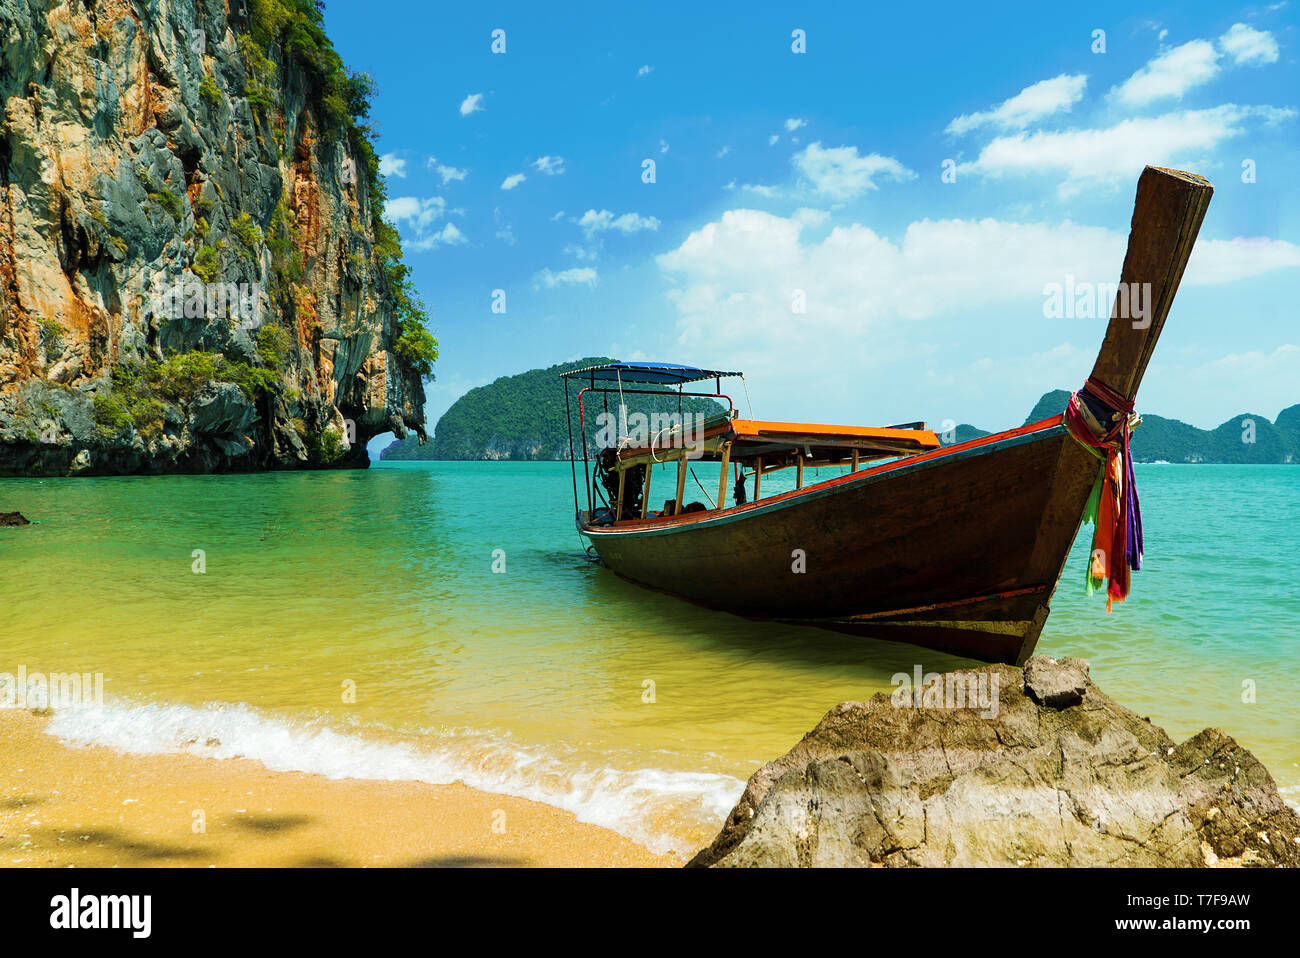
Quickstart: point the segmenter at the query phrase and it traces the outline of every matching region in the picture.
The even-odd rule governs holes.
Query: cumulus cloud
[[[406,178],[406,160],[397,157],[395,153],[382,154],[379,160],[379,172],[381,176],[386,177]]]
[[[446,203],[444,198],[439,196],[421,198],[410,196],[402,196],[388,199],[385,205],[385,212],[395,225],[400,225],[404,222],[416,227],[427,228],[434,222],[444,216],[446,211]]]
[[[617,216],[608,210],[589,209],[575,222],[590,236],[600,232],[617,231],[626,234],[647,230],[657,231],[661,222],[653,216],[642,216],[634,211]]]
[[[637,71],[636,76],[639,78],[649,75],[653,71],[654,67],[648,64],[646,65],[642,65]]]
[[[957,136],[981,126],[990,125],[1006,129],[1022,129],[1034,122],[1061,111],[1067,111],[1083,97],[1088,76],[1061,74],[1029,86],[990,110],[958,116],[949,123],[946,132]]]
[[[1243,23],[1236,23],[1224,34],[1219,38],[1219,44],[1224,53],[1232,57],[1236,64],[1255,66],[1278,62],[1279,56],[1279,45],[1269,32],[1254,29]]]
[[[1199,239],[1195,245],[1182,281],[1191,285],[1213,285],[1261,275],[1275,270],[1300,267],[1300,247],[1287,241],[1268,238],[1252,238],[1239,237],[1230,239]]]
[[[852,199],[870,190],[878,189],[876,180],[886,178],[899,182],[914,179],[916,174],[895,159],[877,154],[859,155],[856,147],[823,148],[820,142],[814,142],[793,156],[792,161],[816,192],[838,202]]]
[[[1072,223],[1025,223],[993,219],[920,220],[910,224],[899,239],[886,237],[861,224],[828,226],[826,212],[804,209],[786,218],[754,209],[734,209],[690,234],[678,247],[655,258],[670,287],[668,294],[678,313],[678,343],[697,355],[718,354],[743,341],[757,366],[798,357],[812,368],[826,360],[826,343],[872,343],[872,348],[889,348],[878,336],[894,337],[900,348],[915,348],[900,331],[898,321],[958,315],[982,307],[1013,303],[1035,315],[1042,307],[1045,286],[1067,282],[1107,284],[1117,283],[1127,241],[1126,232]],[[1275,270],[1300,268],[1300,248],[1280,240],[1240,239],[1198,242],[1184,281],[1191,285],[1230,283]],[[801,291],[805,312],[791,308],[796,291]]]
[[[440,177],[443,186],[445,186],[451,182],[464,180],[468,173],[468,169],[457,168],[439,163],[434,156],[429,156],[426,161],[426,168]]]
[[[1181,98],[1186,92],[1211,80],[1219,71],[1218,61],[1221,55],[1209,41],[1197,39],[1166,51],[1154,58],[1111,92],[1119,102],[1129,106],[1140,106],[1164,98]]]
[[[484,109],[481,103],[483,97],[482,93],[468,95],[460,104],[459,111],[462,116],[466,116]]]
[[[1148,370],[1143,389],[1146,408],[1175,408],[1180,410],[1179,418],[1207,428],[1221,424],[1226,413],[1246,412],[1272,417],[1295,401],[1294,384],[1300,380],[1300,344],[1283,343],[1270,349],[1254,349],[1197,361],[1157,354]],[[1177,401],[1165,405],[1166,397],[1176,397]]]
[[[500,188],[503,190],[512,190],[526,180],[525,174],[521,173],[516,173],[506,177],[501,184]]]
[[[545,175],[559,175],[565,172],[564,161],[563,157],[547,155],[537,158],[533,164],[534,168]]]
[[[404,196],[388,199],[385,208],[386,217],[402,232],[404,244],[408,249],[415,251],[427,251],[439,246],[463,244],[466,240],[462,232],[448,220],[440,229],[435,226],[447,213],[446,203],[443,197],[422,197]]]
[[[806,126],[806,121],[801,118],[788,118],[784,124],[786,131],[793,132],[802,127]]]
[[[997,137],[983,148],[976,159],[958,166],[958,172],[997,176],[1045,173],[1062,174],[1067,177],[1062,189],[1066,193],[1076,191],[1082,183],[1101,181],[1119,182],[1133,180],[1147,163],[1167,166],[1194,165],[1211,155],[1219,145],[1245,131],[1252,120],[1270,124],[1294,117],[1296,111],[1265,106],[1254,107],[1226,104],[1210,109],[1180,111],[1153,117],[1131,118],[1105,128],[1017,134]]]
[[[535,289],[545,288],[550,289],[563,285],[584,285],[590,287],[594,286],[598,279],[597,269],[590,267],[576,267],[558,272],[554,272],[548,268],[539,271],[534,277],[533,284]]]
[[[411,244],[411,248],[415,250],[427,250],[442,245],[461,245],[466,241],[462,232],[452,222],[447,222],[440,231],[436,231],[428,236],[418,239]]]

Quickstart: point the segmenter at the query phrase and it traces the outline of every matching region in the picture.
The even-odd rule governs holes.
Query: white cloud
[[[1199,356],[1179,359],[1157,354],[1148,370],[1143,389],[1146,399],[1143,406],[1153,411],[1168,409],[1178,410],[1175,417],[1204,427],[1213,427],[1221,424],[1229,413],[1234,416],[1233,422],[1240,428],[1239,414],[1246,412],[1272,419],[1281,409],[1295,403],[1294,383],[1300,382],[1300,344],[1283,343],[1269,350],[1257,349],[1210,358]]]
[[[917,175],[895,159],[877,154],[859,155],[856,147],[823,148],[820,142],[814,142],[792,157],[792,163],[808,180],[815,191],[835,201],[850,200],[868,191],[878,189],[875,179],[883,177],[898,181],[914,179]]]
[[[453,181],[463,181],[468,175],[468,169],[457,168],[441,164],[433,156],[429,156],[426,161],[426,168],[431,172],[439,175],[444,186]]]
[[[792,132],[806,125],[806,121],[801,118],[789,118],[784,122],[785,131]]]
[[[565,216],[565,211],[560,210],[550,217],[550,222],[555,222],[560,220]]]
[[[466,241],[462,232],[452,222],[447,222],[441,230],[422,238],[418,239],[410,244],[410,248],[417,251],[431,249],[440,245],[461,245]]]
[[[1129,118],[1108,128],[1026,133],[997,137],[984,147],[975,160],[958,166],[959,173],[974,173],[989,176],[1037,173],[1063,173],[1067,178],[1062,188],[1066,192],[1078,191],[1082,183],[1100,181],[1120,182],[1134,180],[1146,164],[1169,166],[1193,166],[1205,161],[1219,145],[1243,132],[1249,119],[1259,119],[1268,125],[1295,116],[1295,110],[1226,104],[1210,109],[1177,112],[1149,118]]]
[[[678,344],[693,356],[725,355],[758,368],[782,368],[783,378],[812,375],[825,366],[828,344],[835,344],[837,364],[875,360],[874,351],[899,360],[918,348],[918,333],[907,333],[901,321],[961,316],[983,307],[1009,306],[1032,320],[1041,317],[1047,283],[1117,283],[1127,241],[1126,232],[1072,223],[1022,223],[999,220],[923,220],[910,223],[899,240],[886,237],[861,224],[836,225],[825,232],[827,213],[806,209],[786,218],[752,209],[734,209],[692,233],[676,248],[655,258],[672,287],[667,295],[678,311]],[[1189,286],[1231,282],[1269,271],[1300,267],[1300,247],[1274,240],[1239,239],[1199,242],[1185,277]],[[797,313],[791,308],[795,291],[802,291],[807,312]],[[745,356],[734,355],[742,342]]]
[[[435,224],[448,213],[444,197],[423,197],[404,196],[389,199],[385,206],[385,214],[392,223],[401,230],[405,246],[412,251],[426,251],[441,245],[459,245],[465,242],[464,234],[451,222],[446,222],[441,229],[434,229]]]
[[[769,136],[768,141],[769,146],[775,145],[780,139],[780,135],[774,134]]]
[[[946,129],[949,134],[960,135],[980,126],[988,124],[1007,129],[1022,129],[1031,123],[1063,110],[1067,111],[1083,97],[1087,76],[1083,74],[1061,75],[1033,84],[990,110],[960,116],[952,120]]]
[[[545,175],[559,175],[565,172],[564,161],[563,157],[546,155],[538,158],[534,162],[533,167]]]
[[[1239,354],[1230,354],[1214,361],[1214,365],[1226,368],[1239,367],[1251,368],[1252,373],[1258,373],[1262,367],[1275,369],[1280,366],[1287,366],[1300,371],[1300,346],[1293,344],[1281,344],[1269,354],[1258,350]],[[1290,376],[1289,381],[1293,383],[1298,379]]]
[[[644,217],[637,213],[631,212],[616,216],[610,211],[589,209],[576,222],[589,235],[612,230],[628,234],[644,230],[655,231],[660,227],[660,221],[654,217]]]
[[[725,145],[719,149],[715,155],[716,159],[722,159],[731,152],[731,148],[729,145]]]
[[[385,212],[394,225],[400,225],[404,222],[413,227],[426,230],[436,221],[444,216],[446,211],[446,203],[443,197],[437,196],[422,198],[410,196],[403,196],[388,199],[385,205]]]
[[[503,190],[512,190],[526,180],[525,174],[521,173],[516,173],[505,178],[499,187]]]
[[[660,138],[659,145],[659,153],[662,154],[667,153],[670,147],[668,143],[664,140]]]
[[[397,157],[395,153],[382,154],[379,160],[379,174],[386,178],[390,176],[398,178],[406,178],[406,160]]]
[[[1209,82],[1219,71],[1218,60],[1220,55],[1209,41],[1197,39],[1163,52],[1137,71],[1122,84],[1111,91],[1121,103],[1131,106],[1139,106],[1168,97],[1180,98],[1189,90]]]
[[[542,288],[551,289],[561,285],[584,285],[591,287],[595,285],[598,279],[597,270],[591,267],[576,267],[556,273],[547,268],[540,271],[533,277],[534,288]]]
[[[461,116],[467,116],[474,112],[482,111],[484,109],[481,104],[483,97],[482,93],[469,95],[464,99],[460,105],[459,109]]]
[[[1236,64],[1257,66],[1276,62],[1279,58],[1279,45],[1269,32],[1254,29],[1243,23],[1236,23],[1224,34],[1219,38],[1219,44],[1224,53],[1232,56]]]
[[[1191,285],[1214,285],[1252,277],[1276,270],[1300,267],[1300,247],[1287,241],[1262,237],[1254,238],[1237,237],[1229,240],[1199,239],[1195,245],[1184,275],[1184,282]]]
[[[640,67],[637,71],[636,76],[639,78],[649,75],[653,71],[654,67],[648,64]]]
[[[776,187],[768,185],[754,184],[742,184],[741,189],[751,192],[759,196],[769,199],[775,198],[781,195],[781,191]]]

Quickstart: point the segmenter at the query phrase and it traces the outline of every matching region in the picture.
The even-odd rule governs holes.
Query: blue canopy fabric
[[[619,362],[568,371],[560,374],[560,378],[575,378],[597,383],[612,382],[676,385],[717,378],[742,376],[740,372],[719,371],[678,364]]]

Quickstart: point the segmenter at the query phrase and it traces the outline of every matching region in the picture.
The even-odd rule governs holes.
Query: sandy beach
[[[117,866],[464,867],[608,866],[667,867],[682,864],[675,856],[659,856],[607,829],[578,822],[573,814],[550,806],[455,785],[330,779],[315,775],[271,771],[256,762],[239,759],[214,760],[186,755],[126,755],[104,747],[73,748],[44,733],[46,719],[21,709],[0,709],[0,864],[9,867]]]

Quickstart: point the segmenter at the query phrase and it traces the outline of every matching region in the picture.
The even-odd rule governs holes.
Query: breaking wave
[[[272,770],[311,773],[334,779],[410,780],[436,784],[462,783],[478,790],[515,796],[569,810],[582,822],[606,827],[656,852],[690,854],[709,841],[743,791],[745,783],[729,775],[653,768],[620,768],[615,761],[593,763],[566,747],[522,745],[501,737],[474,731],[438,732],[419,742],[377,740],[359,732],[341,731],[319,720],[296,722],[271,716],[245,705],[138,704],[118,700],[96,707],[60,709],[53,714],[46,732],[74,745],[100,745],[135,754],[186,753],[204,757],[254,759]]]

